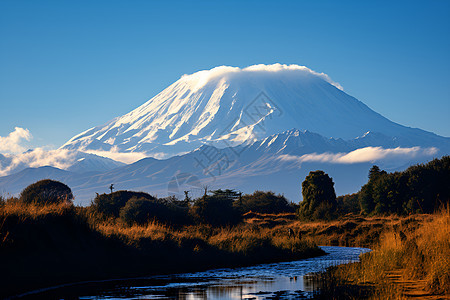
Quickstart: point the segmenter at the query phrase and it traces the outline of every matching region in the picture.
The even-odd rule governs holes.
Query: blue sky
[[[325,73],[343,86],[346,92],[362,101],[377,112],[400,124],[420,128],[450,137],[450,10],[450,1],[349,1],[104,1],[38,1],[2,0],[0,4],[0,136],[7,136],[16,126],[29,129],[34,138],[30,143],[32,147],[48,145],[58,147],[75,135],[91,127],[102,124],[139,106],[185,74],[222,65],[243,67],[261,63],[269,64],[278,63],[304,65],[316,71]]]

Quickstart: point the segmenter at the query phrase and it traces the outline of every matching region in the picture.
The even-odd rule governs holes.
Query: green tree
[[[32,184],[28,186],[21,192],[20,196],[20,200],[26,203],[35,203],[39,204],[54,203],[60,203],[66,201],[73,202],[73,195],[71,189],[65,184],[58,181],[48,179],[44,179]]]
[[[355,194],[349,194],[337,197],[336,200],[338,208],[338,211],[339,215],[344,215],[348,213],[358,214],[362,211],[360,206],[358,193],[353,193]]]
[[[387,173],[374,166],[369,170],[369,182],[363,186],[358,194],[358,198],[363,212],[367,214],[390,214],[431,213],[442,205],[444,205],[450,201],[450,160],[450,156],[445,156],[440,159],[435,159],[426,164],[421,164],[409,167],[406,171],[401,172]]]
[[[369,178],[368,183],[363,186],[358,194],[358,197],[362,212],[366,214],[370,214],[374,211],[377,204],[374,198],[375,196],[374,189],[378,181],[382,178],[387,174],[384,170],[380,170],[379,166],[373,165],[369,171]],[[380,204],[377,209],[381,209]]]
[[[302,190],[303,200],[300,204],[298,214],[301,219],[311,220],[312,219],[330,219],[334,217],[336,208],[336,196],[334,188],[334,183],[331,178],[327,174],[320,170],[316,171],[311,171],[302,184]]]

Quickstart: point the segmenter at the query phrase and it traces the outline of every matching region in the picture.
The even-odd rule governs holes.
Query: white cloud
[[[50,150],[43,148],[38,148],[24,152],[27,149],[21,144],[25,141],[30,141],[32,136],[28,129],[24,129],[16,126],[15,130],[5,137],[0,137],[0,152],[3,154],[0,157],[0,176],[4,176],[21,170],[28,167],[34,167],[50,166],[62,169],[66,169],[73,165],[76,161],[78,151],[65,149]],[[112,151],[85,151],[83,152],[94,154],[105,157],[128,164],[149,156],[144,153],[139,152],[123,153],[118,152],[117,147],[113,147]]]
[[[0,176],[4,176],[22,168],[30,167],[34,167],[51,166],[61,169],[65,169],[71,166],[75,162],[76,158],[76,151],[64,149],[52,150],[45,150],[41,148],[37,148],[23,153],[17,154],[4,154],[5,158],[9,161],[3,167],[0,163]]]
[[[110,158],[117,161],[122,162],[126,164],[130,164],[135,162],[141,159],[148,157],[147,153],[141,152],[128,152],[130,153],[118,152],[117,146],[114,146],[110,151],[96,150],[88,150],[86,149],[82,151],[84,152],[104,157]]]
[[[242,70],[247,71],[253,72],[258,71],[277,72],[284,71],[297,71],[306,72],[314,75],[319,77],[338,88],[338,89],[343,90],[343,87],[338,83],[332,80],[327,74],[323,73],[319,73],[310,69],[307,67],[294,64],[289,65],[276,63],[277,64],[268,65],[260,64],[247,67]]]
[[[277,64],[267,65],[263,64],[253,65],[242,69],[238,67],[223,66],[219,66],[214,68],[210,70],[204,70],[188,75],[186,74],[181,77],[181,80],[185,80],[196,81],[194,90],[197,90],[201,88],[208,82],[214,78],[236,73],[243,72],[282,72],[293,71],[305,73],[305,72],[319,77],[341,90],[344,88],[338,83],[332,80],[327,74],[323,73],[319,73],[312,70],[306,67],[293,64],[289,65],[276,63]]]
[[[348,164],[369,162],[373,162],[383,160],[406,160],[417,157],[435,155],[438,151],[438,149],[433,147],[427,148],[416,147],[404,148],[399,147],[395,148],[385,149],[381,147],[364,147],[366,148],[361,148],[348,153],[325,153],[319,154],[315,153],[307,154],[300,156],[282,155],[278,158],[283,161],[290,161],[299,163],[306,162],[322,162],[327,163]]]
[[[24,152],[27,149],[21,144],[25,141],[30,141],[32,136],[28,129],[17,127],[15,127],[15,130],[5,137],[0,137],[0,152],[2,152],[2,159],[0,162],[0,176],[4,176],[27,167],[32,167],[51,166],[62,169],[66,169],[74,163],[76,158],[76,151],[64,149],[52,150],[47,150],[43,148],[38,148]]]
[[[20,144],[25,140],[26,141],[30,141],[32,137],[32,136],[28,129],[21,128],[19,127],[15,127],[15,130],[5,137],[0,137],[0,152],[7,153],[18,153],[22,152],[26,150],[27,149]]]

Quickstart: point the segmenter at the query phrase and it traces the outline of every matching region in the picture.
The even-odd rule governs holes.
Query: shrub
[[[121,207],[124,207],[129,200],[134,197],[137,198],[141,198],[149,200],[156,200],[156,198],[147,193],[141,192],[136,192],[123,190],[121,191],[117,191],[109,194],[105,194],[97,195],[93,202],[93,206],[96,211],[108,216],[119,217]]]
[[[124,207],[120,209],[120,217],[123,221],[129,225],[136,224],[143,225],[156,218],[155,216],[158,215],[160,219],[164,219],[168,217],[169,212],[166,206],[163,204],[154,200],[150,200],[145,198],[139,198],[133,197],[126,203]]]
[[[73,201],[73,195],[71,189],[65,184],[55,180],[45,179],[46,180],[41,180],[28,186],[21,192],[20,196],[20,200],[25,203],[47,204],[54,203],[60,203],[66,201]]]
[[[120,217],[127,225],[137,224],[142,225],[154,220],[163,223],[175,225],[183,225],[189,223],[188,214],[188,209],[173,204],[166,201],[156,200],[157,199],[152,200],[144,198],[133,197],[128,201],[124,207],[120,209]]]
[[[271,213],[278,214],[276,213],[294,212],[294,207],[287,202],[286,198],[282,195],[277,195],[272,192],[255,191],[253,194],[248,194],[243,196],[236,204],[243,213],[250,211],[261,213]]]
[[[210,196],[206,195],[201,198],[197,199],[192,207],[191,212],[195,219],[196,218],[198,222],[210,224],[214,226],[233,225],[238,223],[242,220],[242,216],[240,212],[233,205],[233,200],[229,199],[226,197],[214,196]]]

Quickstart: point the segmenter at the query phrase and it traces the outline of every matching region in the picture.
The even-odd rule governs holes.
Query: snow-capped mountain
[[[355,139],[371,131],[374,140],[377,134],[384,140],[396,138],[398,145],[426,145],[441,139],[437,135],[417,129],[408,128],[390,121],[374,111],[358,100],[342,91],[341,87],[324,74],[320,74],[302,66],[274,64],[275,65],[255,65],[243,69],[223,66],[184,76],[157,95],[136,109],[103,125],[92,128],[70,139],[62,148],[86,151],[144,152],[147,156],[161,158],[189,152],[206,143],[221,148],[251,143],[293,128],[315,132],[327,138]]]

